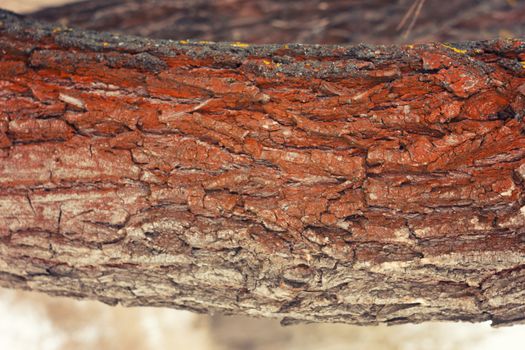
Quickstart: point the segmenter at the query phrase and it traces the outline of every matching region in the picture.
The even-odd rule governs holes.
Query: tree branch
[[[523,120],[525,43],[515,40],[389,47],[379,46],[258,45],[154,40],[105,33],[87,32],[33,22],[7,12],[0,12],[0,275],[0,286],[99,300],[110,304],[162,306],[208,312],[283,318],[283,322],[341,322],[361,324],[419,322],[429,320],[493,321],[496,325],[517,323],[524,318],[525,141]]]

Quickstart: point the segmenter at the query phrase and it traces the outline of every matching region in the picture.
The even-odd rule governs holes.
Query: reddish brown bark
[[[217,44],[158,41],[42,25],[0,12],[0,286],[44,291],[51,294],[95,298],[111,304],[168,306],[204,312],[218,312],[284,318],[284,323],[303,321],[345,322],[358,324],[416,322],[435,319],[476,321],[491,320],[496,324],[511,324],[524,319],[525,139],[522,117],[525,100],[525,44],[520,39],[455,45],[432,44],[401,47]]]

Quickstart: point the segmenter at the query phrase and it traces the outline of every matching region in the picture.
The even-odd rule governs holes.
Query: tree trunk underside
[[[0,14],[0,285],[80,298],[94,298],[110,304],[161,306],[199,311],[283,318],[284,325],[299,322],[341,322],[359,324],[422,322],[428,320],[492,321],[496,325],[513,324],[525,319],[525,127],[522,117],[525,105],[525,43],[519,39],[446,45],[440,43],[397,47],[371,46],[259,45],[152,40],[113,34],[86,32],[32,22],[5,11]]]

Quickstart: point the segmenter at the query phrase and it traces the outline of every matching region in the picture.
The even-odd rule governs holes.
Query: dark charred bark
[[[525,3],[521,1],[479,0],[426,0],[409,36],[405,38],[404,33],[414,15],[400,31],[396,29],[415,0],[261,0],[255,1],[247,0],[90,0],[40,11],[33,14],[34,18],[57,22],[86,29],[103,30],[167,39],[191,39],[221,41],[240,41],[254,43],[287,43],[294,42],[318,44],[355,43],[362,42],[380,44],[407,42],[454,41],[491,39],[500,36],[525,37]]]
[[[164,306],[199,311],[283,318],[285,324],[297,322],[396,323],[436,320],[492,321],[496,324],[512,324],[524,319],[525,291],[525,142],[523,116],[525,101],[525,42],[518,40],[475,42],[452,46],[437,43],[402,47],[217,44],[151,40],[37,24],[5,12],[0,14],[0,285],[82,298],[94,298],[110,304]]]

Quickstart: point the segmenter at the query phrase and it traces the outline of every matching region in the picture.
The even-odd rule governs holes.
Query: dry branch
[[[283,322],[342,322],[360,324],[418,322],[429,320],[492,320],[494,324],[512,324],[524,319],[525,303],[525,138],[522,117],[525,104],[525,43],[520,40],[474,42],[457,45],[432,44],[401,47],[219,44],[153,40],[77,30],[35,23],[6,12],[0,14],[0,285],[82,298],[95,298],[110,304],[163,306],[201,311],[283,318]]]

